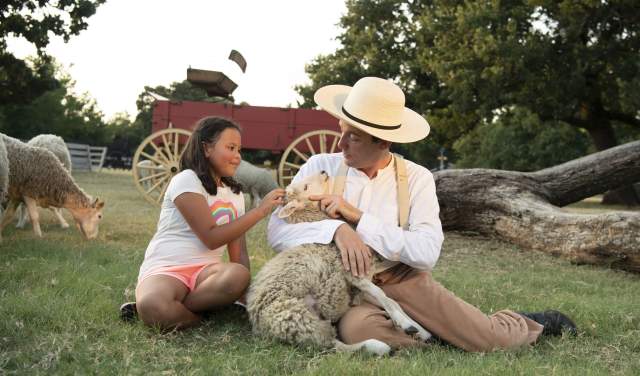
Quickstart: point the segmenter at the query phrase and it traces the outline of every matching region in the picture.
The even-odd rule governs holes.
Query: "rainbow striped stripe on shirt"
[[[237,219],[238,215],[237,210],[234,205],[230,202],[225,201],[221,200],[216,200],[213,204],[209,206],[212,216],[217,224],[229,223],[234,220]]]

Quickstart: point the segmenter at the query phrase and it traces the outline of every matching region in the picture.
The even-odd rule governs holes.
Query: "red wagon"
[[[252,106],[190,101],[174,101],[163,99],[155,99],[152,119],[152,134],[145,139],[138,148],[133,158],[133,172],[135,183],[147,200],[157,205],[161,203],[166,188],[172,176],[179,171],[178,163],[192,128],[197,121],[206,116],[222,116],[232,120],[243,128],[243,149],[256,150],[266,150],[281,155],[278,167],[278,181],[281,186],[286,186],[304,162],[313,154],[336,151],[340,135],[337,120],[327,113],[320,110]]]

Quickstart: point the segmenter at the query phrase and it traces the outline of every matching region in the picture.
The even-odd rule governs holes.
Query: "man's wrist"
[[[362,216],[363,212],[356,208],[353,208],[348,211],[347,217],[345,219],[350,223],[355,226],[357,226]]]

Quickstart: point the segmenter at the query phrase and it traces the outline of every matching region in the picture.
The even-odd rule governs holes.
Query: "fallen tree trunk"
[[[574,262],[603,265],[634,272],[640,272],[640,212],[612,212],[601,214],[580,214],[570,213],[560,207],[615,188],[640,181],[640,140],[600,152],[550,168],[531,173],[481,169],[444,170],[434,173],[441,210],[440,216],[445,230],[473,231],[500,238],[528,249],[533,249],[564,257]]]

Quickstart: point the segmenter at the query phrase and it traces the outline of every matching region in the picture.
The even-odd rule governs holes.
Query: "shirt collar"
[[[381,169],[379,169],[376,175],[373,179],[369,180],[374,180],[378,178],[378,177],[385,176],[389,174],[395,174],[395,157],[393,153],[389,153],[391,154],[391,158],[389,162],[386,166]],[[354,168],[350,168],[349,170],[353,171],[360,177],[364,177],[368,179],[369,179],[367,175],[363,172],[358,169]]]

